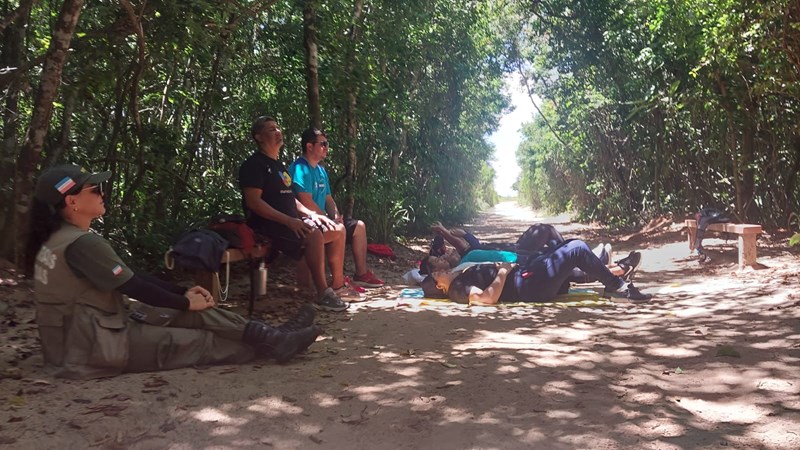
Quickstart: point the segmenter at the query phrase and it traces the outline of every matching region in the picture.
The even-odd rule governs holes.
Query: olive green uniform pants
[[[164,370],[200,365],[243,363],[254,359],[254,352],[251,347],[242,342],[242,335],[247,319],[237,314],[217,308],[212,308],[201,311],[178,311],[159,309],[168,312],[174,316],[165,326],[156,326],[133,321],[129,323],[129,338],[130,358],[123,372],[140,372]]]

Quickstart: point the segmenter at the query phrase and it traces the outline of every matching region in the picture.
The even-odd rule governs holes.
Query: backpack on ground
[[[554,247],[565,241],[562,235],[556,230],[554,226],[549,224],[537,223],[529,227],[519,238],[516,245],[519,251],[531,254],[540,252],[546,247]]]
[[[235,214],[222,214],[211,219],[208,228],[222,236],[228,243],[228,248],[234,248],[241,249],[246,256],[250,257],[255,246],[256,242],[255,234],[251,227],[246,224],[246,220],[244,216]]]
[[[212,230],[200,229],[195,229],[182,234],[171,248],[170,252],[176,266],[191,270],[199,270],[211,272],[218,272],[220,268],[222,256],[228,246],[228,241]]]

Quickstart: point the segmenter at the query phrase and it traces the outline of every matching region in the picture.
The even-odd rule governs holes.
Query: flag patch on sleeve
[[[65,177],[54,186],[62,194],[63,194],[70,190],[76,184],[74,180],[69,177]]]
[[[122,266],[118,264],[112,270],[112,274],[113,272],[114,276],[117,276],[123,272],[123,270]]]

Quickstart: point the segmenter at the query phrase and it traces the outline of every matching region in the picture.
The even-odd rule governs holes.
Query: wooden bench
[[[757,235],[762,232],[762,226],[757,224],[714,223],[709,225],[706,230],[707,231],[730,233],[738,235],[738,261],[739,269],[743,269],[746,266],[756,266],[757,250],[756,241]],[[694,244],[697,233],[697,221],[692,219],[687,219],[685,223],[688,233],[688,239],[690,250],[694,250]]]
[[[255,301],[258,296],[259,284],[259,280],[258,273],[260,264],[264,262],[265,257],[269,255],[271,249],[271,245],[268,241],[256,245],[251,252],[251,258],[248,258],[241,249],[230,248],[224,252],[220,261],[224,265],[240,261],[248,261],[250,276],[250,295],[249,300],[248,315],[252,315]],[[194,275],[196,284],[208,289],[215,301],[220,302],[222,294],[219,273],[206,271],[196,271]]]

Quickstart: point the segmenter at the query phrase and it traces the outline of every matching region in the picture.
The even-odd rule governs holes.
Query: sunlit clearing
[[[559,398],[574,397],[575,395],[574,391],[575,385],[571,381],[565,380],[556,380],[552,381],[548,381],[541,385],[540,389],[543,394],[549,395],[555,398]]]
[[[646,349],[646,353],[654,356],[674,358],[687,358],[702,355],[702,352],[694,349],[689,349],[676,346],[672,346],[668,347],[660,347],[656,348],[652,347]]]
[[[580,417],[580,414],[574,411],[562,410],[551,410],[546,412],[546,417],[554,419],[576,419]]]
[[[516,366],[504,365],[505,366],[501,366],[496,369],[497,372],[503,374],[510,374],[517,373],[521,370]]]
[[[404,388],[414,388],[420,386],[420,383],[410,380],[406,380],[401,382],[371,386],[354,386],[350,391],[357,394],[360,401],[379,401],[383,399],[387,392],[400,392]]]
[[[223,426],[221,427],[216,427],[211,431],[211,435],[218,436],[233,436],[239,434],[241,430],[235,426]]]
[[[513,333],[503,332],[492,332],[484,330],[476,331],[475,337],[461,344],[455,345],[453,349],[459,351],[487,349],[530,349],[541,348],[543,343],[541,338],[529,335],[521,335]]]
[[[758,382],[757,388],[761,390],[786,393],[793,394],[800,394],[800,387],[787,380],[768,378]]]
[[[329,394],[319,392],[321,393],[314,393],[312,397],[317,405],[321,407],[331,407],[341,404],[340,400],[333,396]]]
[[[475,421],[474,418],[470,412],[466,410],[455,408],[449,407],[445,407],[442,412],[442,419],[439,423],[439,425],[444,425],[448,423],[471,423]]]
[[[246,419],[238,418],[234,418],[215,408],[205,408],[193,414],[194,418],[202,422],[211,422],[229,425],[234,425],[241,426],[248,422]]]
[[[650,420],[646,420],[640,423],[634,422],[623,424],[617,427],[618,431],[640,436],[647,439],[657,439],[663,437],[676,437],[683,436],[687,431],[685,426],[666,420],[662,417],[658,417]],[[677,450],[685,448],[681,446],[670,446],[666,443],[660,442],[656,448],[666,450],[673,449]]]
[[[285,415],[297,415],[303,412],[302,408],[278,398],[270,397],[258,400],[252,405],[248,407],[249,411],[257,412],[266,417],[279,417]]]
[[[719,422],[748,423],[754,423],[770,412],[756,405],[740,402],[714,402],[700,399],[684,398],[676,405],[705,420]]]

